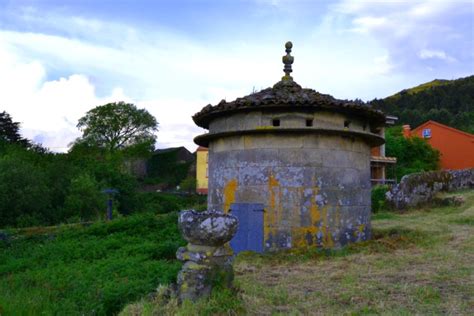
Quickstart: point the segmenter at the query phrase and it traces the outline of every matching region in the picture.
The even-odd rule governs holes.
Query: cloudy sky
[[[293,76],[299,84],[339,98],[368,100],[385,97],[406,88],[435,79],[453,79],[474,74],[474,0],[408,0],[404,1],[326,0],[245,0],[237,1],[213,0],[0,0],[0,110],[9,112],[15,121],[21,122],[23,135],[56,151],[66,151],[68,144],[81,134],[76,128],[77,120],[93,107],[109,102],[124,100],[145,108],[159,120],[158,147],[185,146],[192,151],[196,148],[191,139],[204,131],[193,125],[191,116],[209,103],[216,104],[222,99],[230,100],[273,85],[283,76],[281,60],[285,41],[292,40],[295,59]]]

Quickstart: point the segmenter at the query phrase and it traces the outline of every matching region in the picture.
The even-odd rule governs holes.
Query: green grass
[[[376,314],[393,315],[442,315],[447,314],[474,315],[474,229],[471,221],[474,217],[474,191],[460,192],[466,199],[466,203],[459,207],[450,206],[419,209],[402,214],[395,214],[382,211],[372,217],[373,237],[370,241],[350,245],[343,249],[330,252],[311,250],[280,253],[273,256],[250,254],[239,255],[236,266],[236,284],[240,291],[248,315],[308,314],[335,315],[372,315]]]
[[[450,206],[412,210],[402,214],[392,213],[382,210],[372,218],[373,240],[354,244],[338,250],[323,250],[315,248],[299,249],[271,254],[240,253],[235,262],[235,290],[216,289],[208,300],[178,305],[176,298],[169,298],[162,294],[165,285],[155,292],[158,285],[173,282],[181,265],[174,259],[176,248],[184,243],[178,234],[176,213],[157,216],[146,214],[117,219],[109,223],[97,223],[87,227],[67,226],[23,230],[11,243],[0,242],[0,315],[107,315],[120,313],[124,315],[296,315],[300,314],[353,315],[381,314],[396,315],[420,314],[425,315],[438,315],[445,314],[474,315],[474,229],[474,191],[461,192],[467,202],[459,207]]]
[[[118,313],[124,305],[146,295],[154,290],[158,284],[174,282],[181,265],[175,258],[176,249],[184,243],[177,229],[177,217],[175,213],[159,216],[144,214],[121,218],[108,223],[97,223],[87,227],[67,226],[33,232],[29,230],[18,235],[10,242],[0,242],[0,315],[55,315],[108,315]]]
[[[143,299],[133,304],[128,305],[120,314],[120,316],[136,316],[141,315],[145,316],[158,315],[180,315],[184,316],[193,315],[199,316],[216,315],[239,315],[245,313],[244,302],[240,294],[234,290],[229,289],[215,288],[208,300],[203,299],[196,302],[186,301],[179,305],[176,298],[171,298],[161,295],[160,290],[154,298],[150,299]]]
[[[451,220],[450,223],[452,223],[462,225],[469,225],[474,226],[474,216],[470,216],[468,217],[462,217]]]
[[[309,314],[332,315],[474,315],[474,227],[470,224],[474,214],[474,190],[460,193],[466,198],[466,203],[459,207],[448,206],[413,210],[400,214],[382,211],[372,217],[373,237],[370,241],[353,244],[338,250],[323,250],[314,248],[298,249],[270,254],[240,253],[235,262],[235,291],[215,291],[209,301],[200,301],[196,304],[186,303],[179,307],[175,299],[144,299],[128,306],[122,311],[121,316],[150,315],[305,315]]]

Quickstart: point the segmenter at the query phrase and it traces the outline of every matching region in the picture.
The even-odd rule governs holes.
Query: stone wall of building
[[[272,133],[225,137],[211,142],[209,148],[209,186],[208,205],[209,209],[228,211],[233,203],[262,203],[265,209],[264,216],[264,246],[266,250],[272,250],[311,245],[315,245],[327,248],[336,248],[351,242],[370,239],[370,145],[363,140],[356,137],[320,134],[273,134]]]
[[[350,130],[360,132],[368,131],[369,127],[364,120],[354,117],[349,119],[348,116],[341,113],[327,111],[305,112],[285,112],[265,111],[255,111],[247,113],[238,113],[223,117],[217,118],[210,123],[209,127],[209,131],[213,133],[217,133],[240,130],[238,131],[268,128],[272,128],[274,118],[280,120],[280,127],[285,128],[297,128],[308,127],[305,120],[312,120],[312,127],[320,129],[333,129],[344,130],[345,122],[348,121]]]
[[[451,191],[463,189],[474,188],[474,169],[466,169],[464,170],[458,170],[438,171],[419,173],[404,176],[398,185],[394,186],[386,195],[387,200],[391,206],[397,209],[404,209],[421,205],[430,202],[439,191]]]

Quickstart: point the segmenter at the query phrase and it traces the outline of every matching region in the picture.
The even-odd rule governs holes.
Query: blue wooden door
[[[263,204],[259,203],[233,203],[231,206],[231,213],[237,217],[239,221],[239,226],[236,234],[230,242],[231,247],[236,254],[242,251],[254,251],[259,253],[263,252],[264,246],[263,226],[264,222],[263,219],[264,211]]]

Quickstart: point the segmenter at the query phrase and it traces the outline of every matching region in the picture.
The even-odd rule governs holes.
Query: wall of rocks
[[[464,189],[474,188],[474,168],[470,169],[458,170],[438,171],[418,173],[404,176],[398,185],[392,187],[390,191],[386,193],[387,202],[393,207],[400,210],[428,203],[433,200],[436,194],[441,191],[447,192]]]

